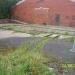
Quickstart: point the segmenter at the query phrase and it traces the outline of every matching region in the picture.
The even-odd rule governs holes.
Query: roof
[[[16,4],[16,5],[20,5],[22,3],[26,1],[27,0],[22,0],[17,3]]]
[[[20,1],[16,3],[16,6],[21,4],[26,1],[28,0],[20,0]],[[67,1],[75,2],[75,0],[69,0]]]

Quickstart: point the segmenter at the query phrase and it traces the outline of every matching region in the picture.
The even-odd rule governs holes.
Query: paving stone
[[[12,37],[32,37],[32,35],[31,34],[23,33],[18,33],[20,32],[16,33],[12,32],[14,31],[4,30],[0,30],[0,39]]]
[[[74,36],[62,35],[61,35],[57,38],[60,39],[71,38]]]
[[[59,34],[53,34],[50,36],[48,37],[54,38],[59,36]]]
[[[51,35],[48,33],[43,34],[35,35],[35,37],[45,37]]]
[[[32,37],[32,35],[31,34],[23,33],[14,33],[13,36],[18,37]]]

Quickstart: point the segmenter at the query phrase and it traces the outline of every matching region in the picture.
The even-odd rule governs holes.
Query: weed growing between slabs
[[[50,39],[46,38],[41,38],[37,40],[35,40],[35,39],[31,41],[26,42],[26,43],[13,51],[14,52],[9,53],[6,55],[5,56],[3,55],[0,56],[0,75],[56,75],[56,73],[54,69],[53,68],[49,68],[48,64],[47,66],[48,59],[49,58],[45,57],[43,53],[41,52],[44,45],[47,44]]]

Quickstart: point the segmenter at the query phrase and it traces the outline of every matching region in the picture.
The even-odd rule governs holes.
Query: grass
[[[4,55],[0,55],[0,75],[56,75],[56,71],[55,73],[54,69],[50,69],[47,63],[48,63],[48,58],[44,56],[45,55],[41,52],[43,47],[46,43],[49,43],[47,42],[51,39],[45,38],[39,38],[41,39],[29,41],[27,42],[23,45],[13,51],[14,52],[9,52],[8,54]],[[32,47],[32,43],[34,46],[35,47]]]
[[[70,37],[72,38],[63,39],[66,41],[70,43],[73,43],[74,41],[74,37]]]
[[[23,26],[17,25],[10,25],[8,26],[4,26],[0,27],[0,29],[11,30],[15,32],[19,32],[26,33],[30,34],[35,35],[42,33],[45,33],[41,31],[36,31],[35,28],[31,29],[26,30],[28,29],[27,28]]]
[[[58,74],[53,70],[55,69],[49,69],[48,62],[50,63],[54,63],[61,64],[59,60],[51,57],[51,59],[49,59],[46,57],[45,56],[42,51],[43,46],[48,43],[49,40],[53,38],[48,38],[48,35],[47,37],[36,39],[38,40],[34,40],[26,42],[25,44],[16,49],[9,51],[9,48],[7,51],[7,54],[5,54],[6,52],[4,51],[5,52],[0,52],[0,75],[54,75]],[[33,34],[34,35],[42,33],[40,32],[35,31],[35,29],[31,31],[28,30],[28,31],[23,28],[24,27],[18,26],[7,26],[5,27],[5,26],[0,28],[3,28],[1,29],[12,30],[16,32],[21,32]],[[74,38],[70,38],[68,39],[64,39],[71,42],[72,42]],[[57,39],[58,37],[54,38],[52,39]]]

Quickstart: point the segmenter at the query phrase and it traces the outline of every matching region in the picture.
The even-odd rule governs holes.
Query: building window
[[[55,24],[58,25],[60,24],[60,16],[61,15],[57,14],[54,16]]]

